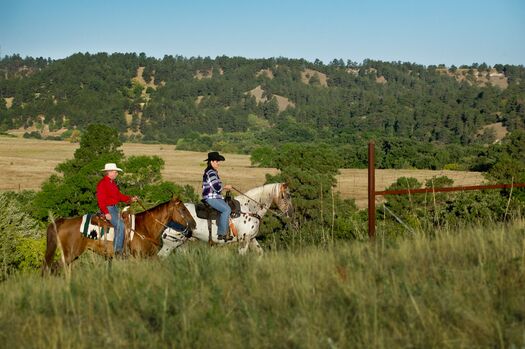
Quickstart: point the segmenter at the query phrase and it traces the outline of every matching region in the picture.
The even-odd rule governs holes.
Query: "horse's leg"
[[[208,239],[208,244],[209,246],[213,246],[214,244],[212,237],[212,222],[210,218],[207,219],[208,227],[208,234],[209,232]],[[218,230],[218,227],[217,228]]]
[[[239,254],[244,255],[248,251],[250,239],[247,235],[249,235],[245,233],[243,233],[239,240]]]
[[[167,242],[169,240],[163,240],[163,245],[162,247],[157,254],[160,257],[166,257],[175,249],[181,246],[185,243],[185,240],[179,240]]]
[[[80,255],[84,251],[78,251],[78,238],[80,237],[74,236],[63,236],[59,235],[59,237],[61,244],[63,257],[63,261],[66,267],[67,266]]]
[[[64,222],[64,223],[58,233],[59,245],[62,251],[63,259],[63,263],[67,266],[73,261],[81,255],[86,250],[88,242],[91,240],[82,236],[79,229],[80,220],[68,220]]]
[[[254,236],[249,242],[249,249],[256,252],[260,255],[263,255],[264,252],[262,248]]]
[[[58,248],[61,256],[60,260],[52,263],[52,272],[57,273],[59,272],[59,268],[67,268],[74,258],[72,258],[71,249],[71,245],[74,238],[70,233],[68,221],[64,220],[60,220],[56,223],[51,223],[51,233],[48,227],[48,235],[47,240],[49,247],[46,251],[46,261],[50,261],[53,260],[56,249]]]
[[[154,256],[158,251],[158,244],[154,244],[151,240],[145,239],[136,233],[132,240],[130,241],[129,246],[131,256],[136,257],[134,258],[147,257]]]
[[[58,245],[57,238],[58,233],[57,232],[57,223],[53,222],[48,225],[47,232],[46,250],[42,268],[42,275],[54,270],[55,268],[52,266],[58,264],[54,260],[56,249]],[[59,220],[59,225],[62,220]]]
[[[176,231],[169,228],[162,235],[163,246],[157,254],[160,257],[166,257],[175,249],[179,247],[185,243],[187,239],[184,235]]]

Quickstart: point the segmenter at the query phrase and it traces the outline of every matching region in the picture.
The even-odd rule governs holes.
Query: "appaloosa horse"
[[[160,245],[160,235],[166,229],[168,222],[173,221],[182,226],[187,230],[195,229],[196,223],[191,214],[179,198],[172,199],[135,215],[135,225],[133,239],[127,242],[127,246],[133,256],[152,256],[158,252]],[[82,216],[70,218],[61,218],[47,226],[47,243],[43,269],[44,273],[52,267],[56,247],[60,244],[63,260],[68,265],[88,249],[104,256],[113,256],[113,241],[101,239],[95,240],[83,236],[80,231]]]
[[[256,239],[258,233],[261,220],[271,206],[274,205],[289,218],[293,212],[293,208],[288,187],[285,183],[274,183],[252,189],[245,193],[234,197],[240,202],[241,212],[240,217],[232,219],[237,231],[237,236],[232,241],[226,242],[222,240],[217,240],[217,228],[216,221],[213,222],[212,229],[212,238],[214,243],[219,244],[239,243],[239,254],[245,254],[248,249],[252,249],[262,254],[262,249]],[[182,245],[189,239],[184,233],[168,227],[162,235],[163,246],[157,255],[162,256],[167,256],[174,249]],[[184,204],[195,218],[197,223],[196,227],[192,232],[192,237],[204,241],[209,242],[208,222],[206,219],[197,218],[196,214],[195,205],[191,203]]]

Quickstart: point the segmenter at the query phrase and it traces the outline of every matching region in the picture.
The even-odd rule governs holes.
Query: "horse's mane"
[[[261,192],[265,192],[269,193],[274,192],[272,191],[282,183],[269,183],[271,184],[266,184],[262,186],[256,187],[249,190],[245,193],[248,196],[258,194]]]
[[[156,213],[156,212],[161,210],[165,206],[171,202],[171,200],[168,200],[168,201],[161,203],[151,208],[145,210],[141,212],[136,214],[136,216],[141,216],[146,214],[147,213]]]

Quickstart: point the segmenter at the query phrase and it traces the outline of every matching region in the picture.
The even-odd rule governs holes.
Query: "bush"
[[[525,205],[515,193],[511,198],[508,190],[486,190],[482,191],[477,190],[473,191],[464,191],[445,193],[424,193],[400,195],[387,195],[384,212],[380,206],[378,217],[384,214],[383,226],[390,235],[397,235],[404,234],[408,229],[430,231],[438,227],[447,227],[456,228],[465,224],[473,223],[480,224],[506,221],[520,218],[522,213],[525,209]],[[386,190],[411,189],[418,189],[423,186],[414,178],[401,177]],[[432,178],[426,182],[425,188],[451,187],[454,182],[446,176]]]
[[[282,172],[276,176],[266,176],[269,182],[284,182],[288,183],[292,195],[296,218],[293,224],[274,217],[266,219],[261,229],[262,232],[274,233],[272,241],[276,246],[285,248],[301,244],[323,244],[338,238],[345,239],[356,238],[361,235],[361,216],[357,213],[357,209],[353,200],[341,200],[340,196],[333,189],[335,178],[342,161],[338,154],[330,146],[319,144],[314,145],[294,144],[288,144],[279,148],[279,152],[271,153],[264,150],[253,158],[258,162],[270,161]],[[273,153],[273,160],[268,158]],[[298,236],[297,230],[302,231]]]
[[[31,217],[26,208],[24,202],[30,194],[25,193],[19,194],[11,192],[0,193],[0,200],[3,204],[0,207],[0,268],[2,273],[0,279],[3,279],[17,270],[28,270],[36,268],[40,265],[43,254],[43,240],[42,228],[38,221]]]
[[[42,139],[42,136],[40,132],[36,131],[33,131],[29,133],[27,132],[24,133],[23,138],[29,139],[30,138],[38,139]]]

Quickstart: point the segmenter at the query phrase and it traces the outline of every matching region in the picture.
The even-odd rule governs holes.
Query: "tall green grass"
[[[49,348],[87,348],[110,347],[135,348],[390,348],[404,347],[425,348],[517,348],[525,345],[525,240],[524,221],[508,226],[479,227],[458,231],[436,231],[431,238],[423,236],[393,240],[378,238],[373,242],[356,242],[324,247],[313,247],[267,253],[261,258],[253,255],[239,256],[234,248],[209,248],[203,244],[193,245],[165,259],[115,261],[111,265],[94,255],[87,254],[73,265],[71,276],[41,278],[33,275],[16,275],[0,285],[0,347]]]

